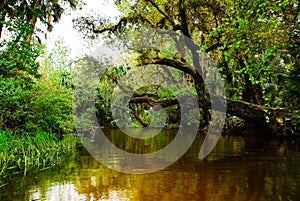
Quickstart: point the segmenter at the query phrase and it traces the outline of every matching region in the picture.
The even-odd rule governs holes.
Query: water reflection
[[[274,140],[265,140],[256,138],[234,137],[223,136],[217,146],[207,159],[200,161],[197,156],[203,137],[199,136],[187,154],[178,161],[166,169],[151,174],[137,175],[120,173],[107,168],[96,161],[83,149],[77,155],[70,158],[59,168],[45,171],[19,179],[15,178],[6,188],[2,189],[0,200],[60,200],[64,201],[75,200],[99,200],[106,201],[110,200],[151,201],[205,200],[223,201],[227,200],[246,201],[289,200],[300,200],[300,162],[299,143],[282,142]],[[111,134],[116,142],[123,142],[115,129]],[[112,161],[118,160],[118,156],[115,156]],[[149,142],[149,146],[156,147]],[[166,136],[171,134],[166,132]]]
[[[46,200],[50,201],[67,200],[86,200],[86,196],[84,195],[80,195],[77,191],[73,183],[64,183],[62,184],[54,184],[49,187],[45,193],[42,188],[37,187],[32,190],[30,190],[28,191],[29,195],[29,200]]]

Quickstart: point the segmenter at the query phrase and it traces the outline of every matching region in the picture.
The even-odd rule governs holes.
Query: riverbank
[[[14,176],[18,174],[26,175],[27,172],[31,171],[35,171],[47,169],[59,163],[66,155],[76,151],[76,145],[79,141],[77,135],[65,135],[62,140],[57,139],[57,136],[54,134],[43,132],[38,132],[34,134],[18,135],[10,131],[4,131],[0,130],[0,187],[5,186],[10,177]]]

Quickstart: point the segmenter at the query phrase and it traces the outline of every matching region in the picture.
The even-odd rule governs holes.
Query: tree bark
[[[252,84],[252,83],[248,74],[246,73],[244,74],[245,80],[245,88],[243,94],[243,100],[249,102],[260,105],[262,105],[264,104],[262,88],[260,84]]]

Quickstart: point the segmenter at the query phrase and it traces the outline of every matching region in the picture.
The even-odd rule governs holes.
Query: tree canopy
[[[289,104],[285,98],[287,93],[298,94],[297,79],[293,79],[290,75],[299,76],[294,74],[298,72],[299,48],[299,2],[282,0],[278,1],[239,1],[223,0],[219,1],[213,0],[177,0],[172,2],[161,0],[139,0],[134,1],[120,0],[114,2],[122,13],[117,23],[110,22],[106,19],[93,16],[82,16],[75,21],[75,25],[87,35],[91,37],[105,34],[108,38],[121,37],[124,32],[148,27],[173,31],[177,34],[171,35],[175,43],[175,54],[170,56],[161,52],[155,53],[151,50],[139,52],[140,64],[163,64],[180,70],[192,77],[199,97],[204,97],[200,95],[206,93],[202,77],[188,70],[188,66],[198,70],[203,77],[211,70],[200,65],[200,52],[204,51],[208,53],[217,65],[226,83],[228,113],[242,118],[263,127],[270,124],[278,123],[274,118],[285,116],[289,118],[291,114],[287,106],[297,107]],[[200,102],[202,109],[210,107]],[[299,100],[294,96],[287,96],[295,101]],[[182,36],[190,38],[189,42]],[[179,55],[180,60],[175,56]]]

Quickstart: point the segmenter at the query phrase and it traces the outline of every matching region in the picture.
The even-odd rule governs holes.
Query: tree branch
[[[99,34],[110,31],[113,32],[114,32],[118,31],[121,27],[126,25],[128,23],[132,23],[134,24],[139,21],[146,22],[152,27],[155,27],[155,25],[149,20],[145,17],[141,15],[137,15],[135,16],[130,16],[121,18],[119,22],[117,24],[106,27],[100,28],[96,27],[96,25],[92,22],[89,20],[85,18],[84,21],[86,24],[92,27],[92,32],[98,34]]]
[[[130,103],[148,103],[151,107],[155,107],[153,106],[159,105],[165,108],[173,105],[177,105],[178,103],[178,101],[176,97],[166,99],[158,101],[152,99],[147,96],[143,96],[141,97],[133,97],[130,99]]]
[[[209,52],[214,50],[218,48],[219,47],[223,46],[223,44],[218,42],[219,43],[216,43],[212,45],[206,49],[205,48],[205,52],[209,53]]]
[[[173,60],[174,59],[162,58],[155,58],[144,62],[144,63],[140,64],[143,65],[156,64],[169,66],[182,71],[194,77],[195,74],[197,74],[197,72],[189,66],[179,61]]]
[[[183,33],[186,37],[191,38],[191,35],[189,29],[187,17],[185,8],[183,4],[184,4],[184,0],[179,0],[179,11],[181,19],[181,24]]]
[[[215,111],[226,112],[231,115],[236,116],[247,121],[248,122],[261,128],[268,128],[269,124],[266,122],[265,115],[265,110],[270,111],[272,115],[278,116],[282,115],[284,109],[280,108],[271,108],[242,101],[232,100],[225,97],[217,96],[211,96],[211,99],[204,97],[199,98],[198,102],[199,108],[206,109],[212,109],[212,105],[211,102],[213,102]],[[166,99],[158,101],[152,99],[146,96],[141,97],[135,97],[131,98],[130,103],[147,103],[152,107],[158,105],[160,105],[165,108],[171,106],[180,104],[179,103],[176,97]],[[227,111],[224,111],[224,105],[226,102]]]

